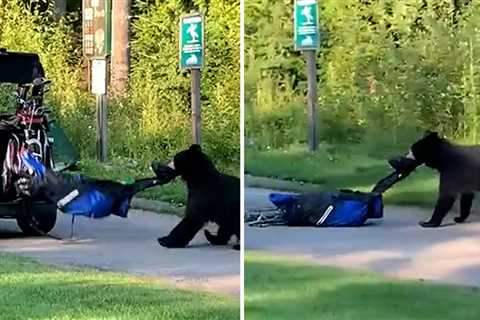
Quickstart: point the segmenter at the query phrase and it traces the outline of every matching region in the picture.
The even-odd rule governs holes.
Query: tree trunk
[[[120,96],[124,94],[127,87],[130,64],[129,35],[129,19],[131,3],[131,0],[123,0],[119,1],[112,1],[112,43],[111,66],[111,92],[113,96]]]
[[[65,15],[65,14],[67,10],[67,0],[54,0],[55,6],[55,12],[58,17]]]

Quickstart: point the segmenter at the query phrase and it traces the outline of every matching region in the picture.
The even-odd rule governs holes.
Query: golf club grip
[[[135,194],[144,190],[148,188],[163,184],[159,179],[155,178],[143,178],[145,179],[141,179],[135,180],[135,181],[131,186],[131,194]]]

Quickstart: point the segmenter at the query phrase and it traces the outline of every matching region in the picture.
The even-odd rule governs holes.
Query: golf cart
[[[16,219],[19,228],[27,235],[39,235],[47,233],[55,226],[57,213],[56,206],[48,203],[42,199],[20,196],[16,182],[27,173],[20,156],[26,149],[37,157],[46,167],[57,171],[64,170],[74,165],[78,160],[78,154],[69,142],[64,133],[49,116],[50,110],[43,105],[44,93],[48,91],[49,81],[44,78],[44,70],[37,54],[13,52],[0,48],[0,89],[5,92],[4,85],[8,91],[6,100],[13,101],[11,109],[5,114],[6,106],[0,104],[0,109],[5,113],[0,115],[0,218],[7,219]],[[57,159],[61,159],[60,163]]]

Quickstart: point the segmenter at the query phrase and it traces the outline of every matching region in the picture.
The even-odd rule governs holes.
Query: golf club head
[[[420,164],[415,160],[407,157],[403,155],[399,156],[397,156],[389,159],[388,162],[390,166],[398,172],[409,172],[415,170]]]
[[[161,182],[160,184],[163,184],[169,182],[178,176],[178,172],[169,166],[157,161],[153,161],[151,165],[151,168],[157,177]]]

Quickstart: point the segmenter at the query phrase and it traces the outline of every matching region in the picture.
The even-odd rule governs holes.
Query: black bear
[[[453,205],[457,197],[460,196],[460,215],[454,219],[458,223],[464,222],[470,214],[475,191],[480,190],[480,146],[462,146],[454,144],[443,138],[439,137],[436,132],[427,132],[424,137],[412,145],[408,154],[402,158],[409,160],[413,160],[417,166],[423,164],[438,171],[440,175],[438,200],[435,206],[433,214],[429,221],[423,221],[419,223],[422,227],[438,227]]]
[[[219,226],[216,236],[207,230],[204,232],[207,239],[212,245],[226,245],[234,234],[240,241],[240,182],[239,178],[224,174],[218,171],[208,156],[204,153],[199,145],[193,145],[188,149],[180,152],[174,156],[173,160],[169,165],[186,183],[188,192],[186,209],[184,218],[179,223],[168,235],[158,239],[159,244],[168,248],[179,248],[187,246],[199,230],[208,222],[214,222]],[[154,162],[151,167],[155,173],[160,172],[164,166]],[[239,245],[235,245],[234,249],[239,249]]]

